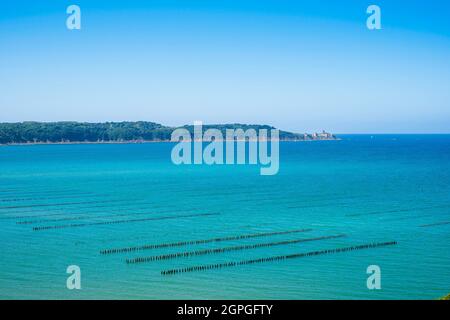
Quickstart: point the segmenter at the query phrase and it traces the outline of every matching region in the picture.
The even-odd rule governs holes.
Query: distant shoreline
[[[272,137],[266,133],[275,129],[275,127],[267,125],[233,123],[229,124],[215,124],[211,125],[203,124],[186,125],[181,127],[170,127],[158,123],[145,121],[136,122],[114,122],[96,123],[74,122],[31,122],[9,123],[0,123],[0,145],[31,145],[54,144],[123,144],[140,143],[171,142],[174,131],[178,129],[183,130],[183,137],[187,136],[191,139],[196,136],[195,130],[206,131],[214,129],[214,137],[223,141],[232,137],[236,140],[246,138],[257,139],[257,132],[266,132],[261,136],[269,141]],[[273,138],[281,141],[338,140],[333,134],[324,131],[310,134],[306,133],[302,134],[279,130]]]
[[[36,142],[14,143],[0,144],[0,147],[17,146],[25,146],[48,145],[93,145],[132,144],[138,144],[161,143],[179,143],[178,141],[162,140],[144,140],[140,141],[130,140],[128,141],[78,141],[56,142]],[[306,142],[329,141],[339,141],[343,139],[336,137],[334,138],[313,139],[307,140],[281,139],[277,140],[280,142]],[[241,142],[245,140],[227,140],[218,140],[218,142],[234,141]],[[267,141],[272,141],[271,139],[267,139]],[[208,141],[204,141],[205,143],[209,143]],[[191,143],[192,141],[186,141]]]

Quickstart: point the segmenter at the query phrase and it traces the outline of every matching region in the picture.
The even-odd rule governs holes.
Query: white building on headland
[[[316,138],[317,137],[321,139],[328,139],[332,138],[332,134],[327,132],[324,130],[323,129],[322,133],[316,134]]]

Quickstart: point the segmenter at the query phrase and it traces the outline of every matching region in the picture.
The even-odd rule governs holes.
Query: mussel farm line
[[[6,195],[6,197],[13,196],[17,196],[18,194],[21,196],[25,196],[27,197],[34,196],[61,195],[92,195],[97,193],[95,193],[86,191],[76,190],[50,190],[44,191],[46,190],[34,191],[23,191],[21,188],[20,191],[11,191],[7,193],[3,192],[0,193],[0,197],[5,198]]]
[[[44,204],[35,204],[16,206],[8,206],[0,207],[0,210],[15,209],[29,208],[44,207],[58,207],[63,206],[80,205],[89,204],[110,203],[115,203],[119,202],[130,201],[129,199],[127,200],[104,200],[98,201],[78,202],[71,202]],[[131,201],[135,200],[136,199],[132,199]],[[14,212],[17,213],[21,213],[19,212]]]
[[[138,222],[152,221],[167,220],[185,218],[212,216],[221,214],[219,213],[205,213],[203,214],[180,215],[174,216],[166,216],[147,218],[136,219],[118,220],[108,221],[96,222],[76,224],[58,225],[33,227],[33,231],[49,230],[54,229],[74,228],[90,226],[107,225]]]
[[[445,208],[450,207],[450,205],[445,205],[432,206],[424,207],[417,207],[401,209],[397,209],[384,211],[375,211],[366,213],[356,214],[350,214],[344,215],[347,217],[353,217],[366,216],[382,214],[387,213],[391,213],[406,212],[418,210],[426,210],[430,209]]]
[[[100,215],[92,215],[93,212],[88,212],[81,215],[67,217],[63,218],[51,219],[29,220],[21,221],[17,221],[16,224],[23,225],[54,222],[67,221],[84,220],[88,219],[90,220],[95,219],[112,218],[130,216],[150,215],[155,214],[161,214],[173,212],[169,210],[165,211],[153,212],[135,212],[111,214],[105,215],[101,215],[101,213],[107,213],[104,211],[100,212],[99,211]],[[184,209],[184,211],[191,211],[198,210],[194,208],[192,209]]]
[[[78,207],[68,209],[72,212],[67,212],[65,208],[56,208],[45,209],[45,211],[35,211],[35,210],[23,212],[12,212],[6,214],[38,213],[37,214],[29,215],[3,216],[0,217],[0,220],[9,219],[14,219],[37,218],[53,216],[72,215],[87,214],[96,213],[100,213],[121,212],[125,210],[141,210],[148,209],[148,206],[140,207],[134,207],[135,204],[124,203],[124,204],[115,205],[114,209],[110,209],[112,205],[97,205]],[[153,202],[139,203],[139,205],[153,205]],[[74,212],[74,210],[90,210],[83,212]],[[120,200],[122,203],[128,200]],[[41,212],[46,212],[45,214],[41,214]],[[91,211],[94,207],[95,211]],[[108,209],[106,212],[104,208]],[[47,213],[51,211],[53,213]],[[96,210],[101,209],[103,210]]]
[[[199,240],[183,241],[179,242],[169,243],[151,244],[133,247],[111,249],[100,250],[100,254],[107,254],[124,253],[137,251],[144,250],[164,248],[191,245],[204,244],[214,242],[229,241],[246,239],[253,238],[273,236],[312,231],[312,229],[295,229],[297,230],[292,230],[275,232],[248,234],[233,236],[214,238]]]
[[[444,222],[439,222],[428,224],[420,225],[420,227],[432,227],[437,226],[450,224],[450,221],[442,221]]]
[[[396,241],[387,242],[367,244],[340,248],[316,251],[309,252],[305,253],[297,253],[288,255],[276,256],[233,262],[204,265],[183,268],[166,270],[161,271],[161,275],[171,275],[190,272],[202,271],[214,269],[219,269],[228,267],[232,267],[244,265],[277,261],[314,256],[338,253],[379,247],[395,245],[398,243]]]
[[[102,213],[107,213],[111,211],[105,211],[105,209],[97,210],[93,211],[81,212],[74,213],[71,208],[69,212],[63,210],[65,209],[61,209],[58,211],[47,211],[45,212],[50,212],[52,213],[39,214],[41,213],[30,215],[29,215],[3,216],[0,217],[0,220],[9,220],[18,219],[16,220],[25,219],[32,219],[45,217],[64,216],[69,216],[77,214],[81,214]],[[29,221],[34,223],[34,221],[40,221],[38,220],[21,220],[23,221],[18,221],[15,223],[19,224],[23,224],[18,222],[26,221]],[[81,208],[82,209],[87,209],[85,208]],[[22,223],[25,224],[29,224],[27,223]],[[80,209],[80,208],[76,208],[76,209]]]
[[[325,236],[313,238],[308,238],[288,240],[276,242],[265,243],[251,244],[247,245],[235,246],[220,248],[191,251],[168,254],[156,256],[146,257],[140,257],[126,260],[126,263],[131,264],[143,263],[152,261],[165,260],[181,257],[196,256],[203,255],[220,253],[232,251],[236,251],[253,249],[276,246],[281,245],[287,245],[305,242],[324,240],[329,239],[333,239],[345,237],[344,233],[339,235]]]
[[[69,194],[71,195],[55,196],[42,197],[16,198],[8,198],[0,199],[0,202],[4,203],[5,202],[9,202],[30,201],[41,201],[46,200],[44,201],[51,200],[67,199],[88,198],[96,198],[105,197],[103,196],[91,194],[85,194],[77,195]]]

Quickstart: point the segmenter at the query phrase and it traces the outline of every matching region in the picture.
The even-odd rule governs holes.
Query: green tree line
[[[31,122],[9,123],[0,123],[0,144],[27,143],[49,143],[72,142],[113,142],[136,141],[170,141],[171,133],[176,128],[166,126],[152,122],[141,121],[137,122],[115,122],[95,123],[73,122]],[[266,125],[223,124],[221,125],[203,125],[203,131],[212,128],[221,130],[225,136],[225,129],[236,129],[240,128],[244,130],[251,129],[274,129],[273,127]],[[297,134],[285,131],[280,131],[280,139],[285,140],[305,140],[305,135],[301,134]],[[193,126],[183,126],[190,131],[193,132]]]

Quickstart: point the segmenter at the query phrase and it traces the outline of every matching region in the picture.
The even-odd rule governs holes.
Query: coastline
[[[59,142],[34,142],[14,143],[0,144],[0,147],[29,146],[64,145],[76,145],[99,144],[136,144],[159,143],[179,143],[179,141],[161,140],[150,140],[148,141],[88,141],[81,141]],[[339,141],[343,139],[337,138],[335,139],[327,139],[305,140],[277,140],[280,142],[306,142],[329,141]],[[219,142],[233,141],[240,142],[244,140],[221,140]],[[203,141],[207,143],[211,141]],[[272,141],[271,139],[266,141]]]
[[[16,143],[0,144],[0,147],[17,146],[25,146],[48,145],[86,145],[117,144],[137,144],[160,143],[179,143],[179,141],[161,140],[142,140],[138,141],[132,140],[127,141],[78,141],[56,142],[36,142]],[[343,140],[340,138],[334,138],[312,139],[303,140],[285,139],[277,140],[280,142],[306,142],[329,141],[338,141]],[[245,140],[225,140],[217,140],[220,142],[232,141],[241,142]],[[270,138],[264,141],[272,141]],[[205,143],[209,143],[211,141],[204,141]],[[193,142],[191,140],[186,142]]]
[[[111,122],[97,123],[61,121],[57,122],[37,122],[29,121],[16,123],[0,123],[0,145],[8,146],[27,145],[50,145],[73,144],[125,144],[175,142],[180,142],[171,140],[175,129],[184,129],[190,137],[183,136],[183,141],[187,142],[198,137],[192,135],[196,126],[188,125],[176,128],[148,121],[126,122]],[[258,130],[276,129],[268,125],[231,123],[233,124],[202,125],[201,129],[217,129],[222,135],[214,135],[216,141],[229,141],[230,137],[233,141],[264,141],[304,141],[340,140],[335,136],[323,130],[321,133],[301,134],[280,130],[276,137],[264,136],[260,139],[254,134]],[[229,137],[225,135],[226,130],[232,130],[233,136]],[[240,133],[234,131],[238,129],[246,132]],[[204,139],[205,142],[211,142]]]

